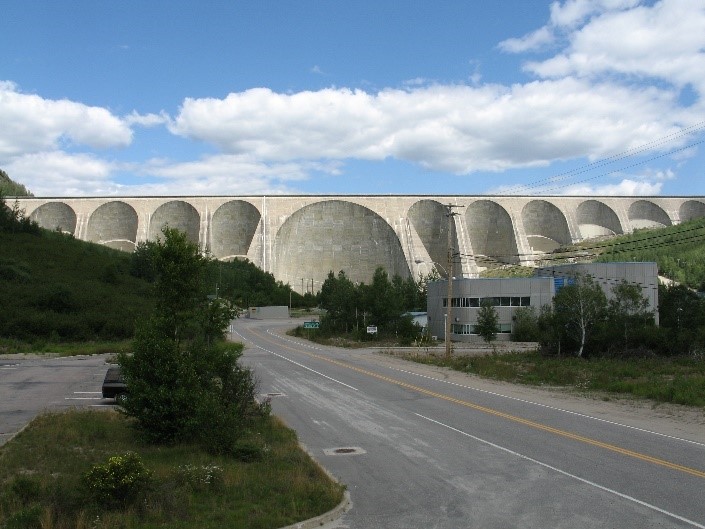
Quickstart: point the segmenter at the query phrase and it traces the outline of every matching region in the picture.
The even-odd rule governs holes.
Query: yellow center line
[[[705,478],[705,472],[617,446],[543,424],[463,400],[446,395],[362,368],[301,349],[295,349],[295,351],[313,358],[351,370],[425,395],[443,400],[527,426],[539,430],[547,432],[566,438],[597,447],[660,466],[695,476],[701,478]]]

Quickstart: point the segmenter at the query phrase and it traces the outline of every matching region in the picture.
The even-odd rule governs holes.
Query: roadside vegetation
[[[342,270],[336,276],[330,272],[318,296],[319,306],[323,312],[320,318],[320,327],[316,329],[306,329],[301,325],[290,333],[297,336],[304,336],[314,341],[336,345],[368,344],[372,342],[411,345],[425,340],[421,327],[414,322],[410,312],[426,310],[426,283],[430,278],[404,279],[396,275],[390,279],[386,271],[380,267],[375,272],[370,284],[352,282]]]
[[[444,367],[496,380],[529,385],[561,388],[589,395],[598,396],[604,400],[623,397],[632,397],[650,399],[658,403],[671,403],[705,408],[705,360],[702,356],[684,355],[669,357],[630,358],[596,357],[587,359],[570,356],[557,357],[536,352],[530,353],[515,353],[498,355],[472,356],[457,355],[447,359],[444,355],[422,355],[410,353],[402,356],[408,360]]]
[[[127,385],[128,396],[120,412],[96,411],[44,415],[0,449],[0,525],[3,529],[66,528],[219,528],[223,527],[270,528],[292,524],[325,512],[341,502],[344,489],[325,474],[298,445],[295,434],[271,416],[269,402],[258,398],[255,374],[239,362],[244,346],[224,341],[225,330],[237,311],[236,300],[262,301],[294,297],[288,289],[248,263],[218,263],[205,254],[181,232],[165,227],[160,240],[141,245],[132,256],[40,229],[19,210],[0,201],[0,298],[0,334],[4,340],[1,352],[15,352],[29,342],[31,350],[116,353]],[[92,315],[103,324],[81,327]],[[112,346],[106,341],[117,336],[126,339]],[[43,323],[32,328],[33,318]]]
[[[0,526],[9,529],[122,529],[167,527],[177,529],[221,529],[227,527],[271,529],[288,525],[327,512],[342,500],[343,488],[332,481],[299,447],[295,433],[270,416],[260,417],[247,428],[238,442],[238,455],[215,455],[194,444],[153,445],[136,438],[133,421],[122,414],[109,411],[76,411],[67,413],[43,415],[0,450]]]

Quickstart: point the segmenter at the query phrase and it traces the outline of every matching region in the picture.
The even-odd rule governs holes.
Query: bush
[[[122,508],[131,505],[144,496],[151,484],[151,473],[143,464],[138,455],[132,452],[128,452],[122,455],[110,457],[106,463],[101,465],[95,465],[85,476],[86,485],[92,497],[101,505],[108,508]]]

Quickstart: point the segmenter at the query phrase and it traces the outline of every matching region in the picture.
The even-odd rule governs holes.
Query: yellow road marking
[[[333,364],[419,393],[453,403],[530,427],[604,449],[630,457],[701,478],[705,478],[705,471],[698,470],[671,462],[600,441],[506,413],[470,402],[439,393],[383,375],[314,353],[297,349],[295,351],[313,358]]]

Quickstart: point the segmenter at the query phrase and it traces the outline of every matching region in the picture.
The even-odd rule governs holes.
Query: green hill
[[[44,341],[59,342],[104,341],[123,340],[133,337],[135,320],[145,316],[152,306],[151,285],[145,281],[129,275],[131,255],[97,245],[86,243],[58,233],[41,230],[37,234],[0,232],[0,338],[28,342]]]

